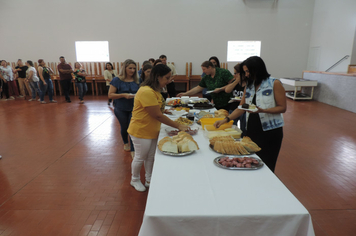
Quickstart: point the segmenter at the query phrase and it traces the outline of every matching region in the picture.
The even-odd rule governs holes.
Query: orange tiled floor
[[[3,158],[0,162],[0,235],[22,236],[41,235],[106,235],[137,236],[141,223],[148,193],[139,193],[129,186],[131,157],[129,153],[123,151],[120,135],[120,128],[111,108],[107,106],[105,97],[87,96],[85,105],[79,105],[77,100],[73,98],[71,104],[63,103],[42,105],[38,103],[19,100],[0,103],[0,154]],[[312,215],[316,236],[356,236],[356,153],[356,114],[316,102],[294,102],[288,99],[288,110],[285,116],[284,139],[276,170],[276,174],[281,180],[304,205]]]

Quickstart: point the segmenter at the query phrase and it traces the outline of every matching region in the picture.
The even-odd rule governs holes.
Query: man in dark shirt
[[[73,71],[71,66],[67,63],[66,62],[64,57],[62,56],[58,59],[60,59],[60,62],[57,67],[59,72],[60,79],[60,83],[62,87],[63,93],[67,102],[70,103],[71,101],[69,95],[71,86],[71,82],[73,78],[72,75]]]
[[[203,91],[204,87],[208,89],[208,91],[212,91],[211,93],[216,109],[222,109],[229,110],[228,102],[233,95],[230,93],[225,93],[225,87],[233,80],[233,76],[229,70],[216,67],[209,61],[204,61],[201,66],[203,71],[205,75],[200,82],[198,86],[184,93],[177,94],[178,97],[185,96],[191,96]]]
[[[19,84],[21,96],[25,98],[26,100],[25,86],[27,90],[29,96],[31,96],[32,92],[31,87],[30,89],[29,83],[25,81],[26,79],[26,72],[28,68],[26,65],[24,65],[21,59],[18,59],[18,63],[17,61],[18,66],[15,67],[15,74],[17,71],[18,77],[17,79]]]

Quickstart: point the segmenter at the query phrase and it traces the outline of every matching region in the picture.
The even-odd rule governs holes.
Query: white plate
[[[177,116],[182,116],[186,114],[188,114],[188,112],[184,110],[176,111],[178,110],[171,110],[172,115]]]
[[[254,109],[248,109],[242,108],[242,105],[239,105],[238,108],[239,109],[247,111],[255,112],[258,111],[257,107]]]
[[[237,99],[239,98],[232,98],[231,101],[230,99],[228,103],[238,102],[241,101],[241,98]]]
[[[213,90],[209,90],[211,91],[207,91],[206,94],[209,94],[215,91]]]

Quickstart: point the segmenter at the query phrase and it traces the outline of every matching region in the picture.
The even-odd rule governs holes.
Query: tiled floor
[[[0,235],[22,236],[63,235],[106,235],[137,236],[141,223],[148,193],[139,193],[129,186],[131,157],[129,153],[123,151],[119,125],[113,113],[112,108],[108,108],[105,97],[86,96],[86,104],[81,105],[73,98],[71,104],[63,103],[42,105],[37,102],[30,102],[21,100],[0,102],[0,154],[3,158],[0,162]],[[356,114],[316,102],[294,102],[288,99],[288,110],[285,116],[284,139],[276,170],[277,176],[304,205],[312,215],[316,236],[352,236],[356,234]]]

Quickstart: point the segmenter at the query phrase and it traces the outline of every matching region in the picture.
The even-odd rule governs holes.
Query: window
[[[261,46],[261,41],[228,41],[227,50],[227,61],[230,62],[239,62],[243,61],[249,57],[254,56],[260,56]]]
[[[77,61],[84,62],[105,62],[110,61],[109,54],[109,46],[108,41],[77,41],[75,42],[76,52],[76,57]]]

